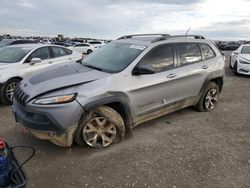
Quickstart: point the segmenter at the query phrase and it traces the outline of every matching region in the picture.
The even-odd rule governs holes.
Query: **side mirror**
[[[238,52],[234,52],[234,55],[238,55],[239,53]]]
[[[33,64],[40,63],[42,60],[39,58],[32,58],[30,62],[30,65],[35,65]]]
[[[154,74],[155,72],[154,67],[153,69],[152,65],[146,64],[141,64],[137,65],[134,69],[133,68],[132,75],[141,75]]]

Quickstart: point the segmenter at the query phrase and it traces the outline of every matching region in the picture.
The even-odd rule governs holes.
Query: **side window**
[[[154,68],[155,72],[160,72],[172,69],[174,68],[174,53],[173,46],[170,44],[166,44],[168,45],[163,45],[156,47],[142,58],[142,60],[138,63],[143,64],[149,64]]]
[[[65,52],[64,48],[56,47],[52,47],[52,51],[54,55],[55,59],[56,57],[60,57],[63,56],[68,55],[66,51]]]
[[[198,44],[194,43],[178,43],[177,46],[178,49],[180,62],[181,66],[193,63],[200,61],[202,59],[200,50],[198,46]]]
[[[209,59],[213,57],[215,57],[215,53],[214,52],[208,44],[199,44],[200,46],[200,48],[203,54],[205,59]]]
[[[36,50],[28,57],[27,62],[30,62],[32,58],[39,58],[43,60],[50,59],[51,57],[50,58],[49,48],[47,47],[44,47],[40,48]]]

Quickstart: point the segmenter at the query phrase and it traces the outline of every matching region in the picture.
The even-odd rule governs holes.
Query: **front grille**
[[[26,103],[28,98],[29,98],[29,95],[27,94],[23,91],[22,90],[20,87],[20,85],[18,84],[15,89],[14,93],[14,97],[16,100],[17,101],[23,106],[25,106]]]

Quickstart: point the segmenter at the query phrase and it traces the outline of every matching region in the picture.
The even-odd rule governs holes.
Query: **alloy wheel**
[[[83,136],[83,140],[91,147],[98,148],[103,148],[108,146],[113,143],[115,139],[117,134],[117,130],[115,125],[110,122],[104,117],[96,117],[94,118],[93,118],[89,121],[86,124],[83,129],[82,136]]]
[[[211,110],[215,107],[218,99],[218,91],[215,89],[210,89],[207,93],[205,99],[205,105],[206,109],[210,111]]]
[[[15,87],[17,86],[18,82],[12,82],[8,84],[6,88],[5,93],[6,96],[9,101],[13,101],[14,91]]]

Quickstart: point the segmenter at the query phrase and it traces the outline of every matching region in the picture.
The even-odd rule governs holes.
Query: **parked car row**
[[[224,72],[224,58],[213,42],[198,35],[172,36],[164,34],[152,35],[126,35],[99,48],[99,44],[76,43],[71,48],[49,44],[33,44],[11,45],[7,47],[0,48],[0,98],[5,103],[11,104],[16,121],[20,123],[38,138],[48,140],[60,146],[70,146],[74,141],[79,145],[87,145],[94,148],[104,148],[123,139],[125,132],[142,123],[183,108],[193,106],[199,111],[212,111],[216,106],[223,86]],[[231,54],[230,65],[236,73],[250,74],[250,45],[243,45]],[[95,51],[82,60],[82,53],[91,53],[87,50]]]

